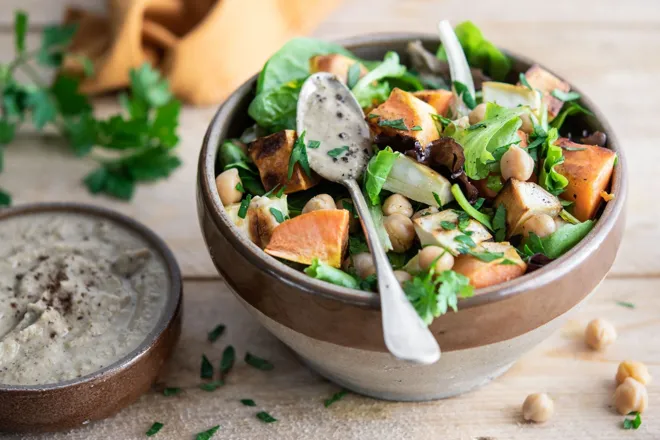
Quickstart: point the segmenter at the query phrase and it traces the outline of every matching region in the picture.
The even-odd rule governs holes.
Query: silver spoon
[[[363,111],[352,93],[335,75],[322,72],[311,75],[303,84],[297,106],[297,132],[300,137],[304,132],[307,145],[312,141],[319,141],[320,145],[315,148],[308,147],[307,151],[310,167],[325,179],[342,184],[347,188],[357,209],[376,268],[381,304],[384,339],[388,349],[396,358],[426,364],[435,363],[440,357],[440,349],[435,339],[406,297],[394,274],[385,252],[379,240],[375,225],[357,181],[362,175],[372,154],[370,133]]]

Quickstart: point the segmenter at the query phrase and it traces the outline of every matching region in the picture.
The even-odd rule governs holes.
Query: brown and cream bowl
[[[337,384],[359,393],[383,399],[407,401],[437,399],[459,394],[485,384],[506,371],[522,355],[547,337],[565,321],[570,311],[589,297],[611,268],[621,240],[624,227],[624,209],[626,189],[625,156],[609,126],[589,99],[583,97],[581,103],[594,113],[580,121],[578,129],[601,130],[608,134],[608,147],[619,155],[611,186],[617,198],[607,205],[592,231],[575,247],[559,259],[531,273],[505,283],[477,290],[475,296],[459,301],[458,312],[450,312],[434,320],[430,327],[442,350],[441,360],[431,365],[417,365],[396,359],[386,350],[382,334],[378,294],[340,287],[313,279],[270,257],[237,230],[225,212],[216,190],[215,177],[221,171],[215,168],[219,146],[225,139],[239,136],[251,123],[246,110],[254,95],[256,76],[235,91],[219,109],[206,134],[199,159],[197,199],[200,224],[213,262],[240,301],[264,326],[289,347],[311,368]],[[436,51],[438,38],[415,34],[373,35],[348,40],[344,44],[359,57],[369,60],[381,60],[388,50],[397,50],[406,64],[405,47],[410,40],[421,39],[428,49]],[[510,55],[515,73],[526,71],[533,62],[522,57]]]
[[[65,430],[110,416],[136,400],[152,386],[178,340],[181,325],[182,283],[178,265],[165,243],[146,227],[123,215],[103,208],[72,203],[26,204],[0,210],[0,432],[31,432]]]

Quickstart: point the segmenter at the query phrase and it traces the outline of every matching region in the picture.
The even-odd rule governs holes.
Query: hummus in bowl
[[[105,418],[131,403],[150,388],[173,349],[180,332],[182,287],[179,268],[167,246],[151,231],[144,226],[118,213],[91,206],[64,203],[27,205],[0,211],[0,431],[51,431],[71,428],[88,421]]]

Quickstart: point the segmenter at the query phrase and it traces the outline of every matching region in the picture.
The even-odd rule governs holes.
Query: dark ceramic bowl
[[[378,294],[340,287],[313,279],[267,255],[238,231],[224,211],[214,183],[216,157],[220,143],[225,139],[238,136],[251,123],[245,111],[253,97],[256,75],[235,91],[219,109],[206,134],[200,156],[198,174],[198,210],[201,227],[211,256],[217,268],[243,304],[258,318],[261,323],[298,354],[305,363],[324,376],[351,390],[379,398],[397,400],[426,400],[456,395],[485,383],[504,372],[523,354],[552,333],[566,318],[568,312],[588,297],[612,266],[624,230],[624,207],[627,187],[625,171],[626,159],[611,128],[591,101],[582,94],[581,104],[591,110],[594,116],[581,119],[570,128],[576,133],[584,129],[604,131],[608,136],[608,148],[617,152],[619,157],[611,186],[616,198],[608,203],[596,225],[589,235],[564,256],[539,270],[511,281],[477,291],[474,297],[460,301],[458,313],[449,313],[434,320],[430,327],[443,352],[440,362],[427,366],[413,365],[394,358],[386,350],[382,334]],[[429,49],[435,51],[439,41],[436,37],[416,34],[363,36],[345,41],[346,47],[363,59],[380,60],[388,50],[396,50],[406,63],[405,46],[410,40],[421,39]],[[512,79],[534,62],[523,57],[509,54],[513,62]]]
[[[181,323],[182,282],[179,267],[172,253],[163,241],[145,226],[123,215],[103,208],[73,203],[49,203],[45,204],[32,204],[0,210],[0,228],[4,219],[47,212],[79,214],[109,220],[142,237],[166,264],[170,282],[170,290],[162,293],[168,296],[163,312],[155,327],[137,348],[116,362],[98,371],[80,378],[54,384],[26,386],[0,385],[0,432],[36,432],[66,430],[77,427],[92,421],[109,417],[135,401],[151,387],[164,364],[172,352],[180,333]]]

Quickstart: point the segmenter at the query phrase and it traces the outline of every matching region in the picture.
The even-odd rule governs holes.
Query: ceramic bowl
[[[611,187],[617,198],[608,203],[596,225],[589,235],[564,256],[539,270],[508,282],[478,290],[474,297],[460,301],[458,313],[449,313],[434,320],[430,327],[442,350],[442,358],[434,365],[417,365],[397,360],[386,351],[382,334],[378,295],[341,287],[315,280],[267,255],[238,231],[226,215],[215,187],[214,178],[219,172],[215,167],[219,144],[226,138],[237,137],[251,122],[245,111],[254,95],[256,76],[235,91],[219,109],[207,131],[199,159],[197,200],[200,224],[211,256],[215,265],[242,304],[273,334],[297,353],[304,363],[325,377],[350,390],[381,399],[408,401],[436,399],[456,395],[482,385],[503,373],[522,355],[548,336],[564,322],[569,312],[588,297],[603,279],[611,267],[620,243],[624,227],[624,207],[626,191],[625,158],[610,127],[590,100],[582,94],[581,103],[595,114],[580,120],[574,129],[602,130],[608,134],[608,147],[617,152],[619,157]],[[435,51],[439,39],[427,35],[399,34],[395,35],[370,35],[342,42],[359,57],[379,61],[389,49],[397,51],[406,63],[405,46],[410,40],[421,39],[428,49]],[[530,66],[533,61],[509,53],[513,63],[512,79]]]
[[[24,386],[0,385],[0,432],[37,432],[65,430],[108,417],[135,401],[152,387],[162,367],[172,352],[180,333],[181,321],[182,282],[179,267],[172,253],[162,240],[145,226],[121,214],[98,207],[71,203],[54,203],[50,204],[33,204],[0,210],[0,228],[4,219],[42,213],[70,213],[106,219],[142,237],[165,262],[170,280],[170,290],[162,294],[168,296],[163,312],[154,329],[137,348],[116,362],[98,371],[80,378],[54,384]]]

